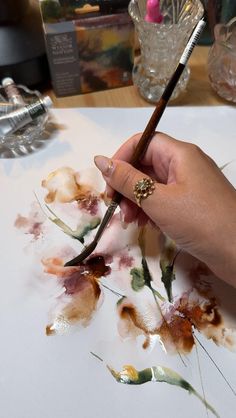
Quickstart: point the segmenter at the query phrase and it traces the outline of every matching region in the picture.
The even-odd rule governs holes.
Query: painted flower
[[[17,229],[23,230],[25,234],[27,234],[32,235],[35,240],[37,240],[43,233],[43,229],[44,223],[46,218],[39,205],[37,202],[34,202],[31,207],[28,217],[18,214],[16,219],[14,225]]]
[[[220,313],[219,307],[214,299],[200,297],[195,290],[177,300],[173,306],[167,302],[161,303],[158,308],[155,303],[148,299],[147,295],[142,295],[140,300],[125,297],[120,300],[117,306],[119,317],[118,329],[122,338],[132,337],[136,338],[139,334],[145,337],[143,348],[147,348],[158,338],[165,350],[170,353],[178,353],[185,354],[190,353],[195,344],[195,339],[194,328],[202,333],[207,339],[211,339],[218,345],[224,346],[232,350],[235,345],[235,333],[232,329],[227,328]]]
[[[47,178],[42,181],[42,187],[46,188],[48,192],[45,198],[45,202],[48,203],[56,202],[67,203],[86,197],[91,192],[91,188],[89,186],[81,185],[78,181],[78,174],[72,168],[68,167],[62,167],[50,173]]]
[[[59,282],[64,287],[64,292],[58,299],[59,306],[54,310],[52,322],[46,327],[46,334],[51,335],[63,333],[67,329],[77,323],[85,327],[89,324],[102,298],[102,294],[99,282],[100,278],[109,274],[110,272],[110,267],[105,264],[105,259],[101,256],[93,256],[81,265],[69,267],[64,267],[64,261],[60,258],[53,258],[43,259],[44,271],[49,274],[55,275]]]

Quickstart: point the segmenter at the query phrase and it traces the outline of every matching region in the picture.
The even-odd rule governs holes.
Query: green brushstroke
[[[100,218],[96,217],[97,218],[93,217],[91,221],[79,230],[76,232],[76,236],[75,238],[79,240],[83,245],[84,242],[84,237],[92,230],[96,228],[100,224],[101,220]]]
[[[165,301],[165,298],[156,290],[152,287],[152,283],[151,283],[153,280],[146,260],[145,253],[145,242],[146,228],[142,227],[139,232],[138,241],[142,256],[142,262],[141,260],[142,266],[142,273],[144,284],[145,285],[152,291],[154,298],[157,304],[156,295],[161,301]],[[139,282],[141,285],[141,280]],[[131,282],[131,286],[133,287],[132,284]]]
[[[79,240],[83,245],[84,241],[84,238],[90,231],[94,229],[100,224],[101,220],[101,218],[97,217],[93,217],[89,223],[83,226],[80,226],[77,230],[73,230],[67,225],[59,218],[57,216],[48,205],[45,205],[48,210],[54,217],[55,218],[53,218],[49,216],[48,218],[55,224],[66,234],[70,236],[75,239]]]
[[[218,414],[212,406],[180,375],[171,369],[163,366],[156,366],[149,368],[144,369],[140,371],[136,370],[133,366],[129,365],[130,366],[124,366],[121,372],[116,372],[111,366],[107,366],[112,375],[116,380],[117,382],[132,385],[139,385],[144,384],[148,382],[164,382],[181,388],[196,396],[205,406],[209,410],[217,417],[219,418]]]
[[[145,285],[144,272],[142,268],[139,268],[135,267],[130,270],[131,277],[132,275],[131,286],[134,291],[138,291],[142,289]]]
[[[155,298],[156,295],[161,301],[165,301],[165,299],[158,291],[154,289],[151,282],[153,281],[148,265],[145,257],[143,255],[142,260],[142,264],[144,276],[145,283],[147,287],[149,287],[153,294],[154,298]]]
[[[163,282],[167,295],[169,302],[173,302],[172,283],[175,279],[174,267],[173,263],[171,264],[166,264],[162,259],[160,262],[161,274],[162,272],[161,281]]]
[[[152,292],[152,293],[156,295],[160,300],[165,301],[165,299],[158,291],[153,288],[151,283],[152,281],[152,277],[146,260],[144,256],[142,258],[142,267],[140,268],[135,267],[130,270],[130,273],[132,277],[131,284],[132,289],[135,291],[139,291],[146,285]]]
[[[122,296],[117,302],[117,306],[118,306],[126,299],[128,298],[126,296]]]

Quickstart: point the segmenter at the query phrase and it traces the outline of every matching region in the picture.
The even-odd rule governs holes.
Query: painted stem
[[[191,394],[194,394],[206,407],[208,409],[217,417],[219,418],[218,414],[215,410],[190,384],[177,373],[168,368],[160,366],[155,367],[155,366],[151,368],[153,373],[153,376],[152,381],[160,382],[164,382],[168,383],[172,385],[178,386],[186,390]]]
[[[214,360],[200,341],[196,335],[194,333],[194,337],[201,347],[205,352],[218,371],[230,389],[234,395],[235,396],[236,396],[236,392],[229,382],[226,378],[221,370]]]
[[[112,289],[100,281],[100,285],[108,290],[112,293],[119,297],[124,298],[125,296]]]

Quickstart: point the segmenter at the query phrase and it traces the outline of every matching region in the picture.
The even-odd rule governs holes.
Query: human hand
[[[199,259],[206,263],[215,274],[236,286],[236,191],[210,157],[209,157],[195,145],[176,140],[164,134],[158,133],[153,138],[144,157],[141,162],[138,170],[131,166],[128,162],[131,158],[134,149],[141,135],[135,135],[124,144],[115,154],[111,160],[105,157],[99,156],[95,157],[95,163],[101,171],[108,186],[108,193],[111,197],[113,189],[118,191],[125,197],[122,201],[121,206],[125,221],[129,222],[147,217],[171,238],[175,241],[177,245]],[[154,193],[141,201],[141,210],[136,204],[133,189],[136,183],[144,177],[150,177],[156,182]]]

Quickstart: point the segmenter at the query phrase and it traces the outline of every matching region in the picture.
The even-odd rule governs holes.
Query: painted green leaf
[[[151,286],[152,277],[146,260],[145,257],[142,257],[142,263],[144,279],[146,285],[150,288]]]
[[[130,273],[132,277],[131,286],[134,291],[138,291],[142,289],[145,286],[144,273],[142,268],[137,268],[135,267],[130,270]]]
[[[172,285],[173,280],[175,280],[174,266],[173,263],[171,264],[166,265],[165,262],[164,263],[162,259],[160,262],[160,266],[162,274],[161,279],[164,285],[167,295],[169,302],[173,302]]]
[[[160,300],[165,301],[165,299],[158,291],[153,288],[151,282],[153,281],[148,265],[146,260],[145,257],[142,257],[142,264],[143,268],[144,276],[145,285],[149,287],[153,293],[155,298],[155,294]]]
[[[165,301],[165,299],[158,291],[153,288],[151,283],[152,281],[152,277],[146,260],[145,257],[142,257],[142,268],[132,268],[130,272],[130,273],[132,277],[131,286],[134,291],[138,291],[142,289],[145,285],[153,292],[154,296],[156,295],[160,300]]]
[[[84,243],[84,238],[90,231],[94,229],[100,224],[101,220],[99,217],[94,217],[89,223],[85,225],[74,233],[73,236],[73,237],[77,239],[82,243]]]
[[[131,285],[133,290],[138,291],[142,289],[145,285],[149,287],[150,289],[152,279],[147,263],[146,259],[142,256],[142,267],[140,268],[136,268],[136,267],[131,269],[130,273],[132,277]]]
[[[80,226],[77,230],[73,230],[67,225],[59,218],[57,216],[48,205],[45,205],[47,209],[53,216],[53,217],[48,216],[50,220],[59,227],[66,234],[70,236],[75,239],[79,240],[83,245],[84,241],[84,238],[90,231],[94,229],[100,224],[101,220],[99,217],[93,217],[90,222],[84,225]]]

